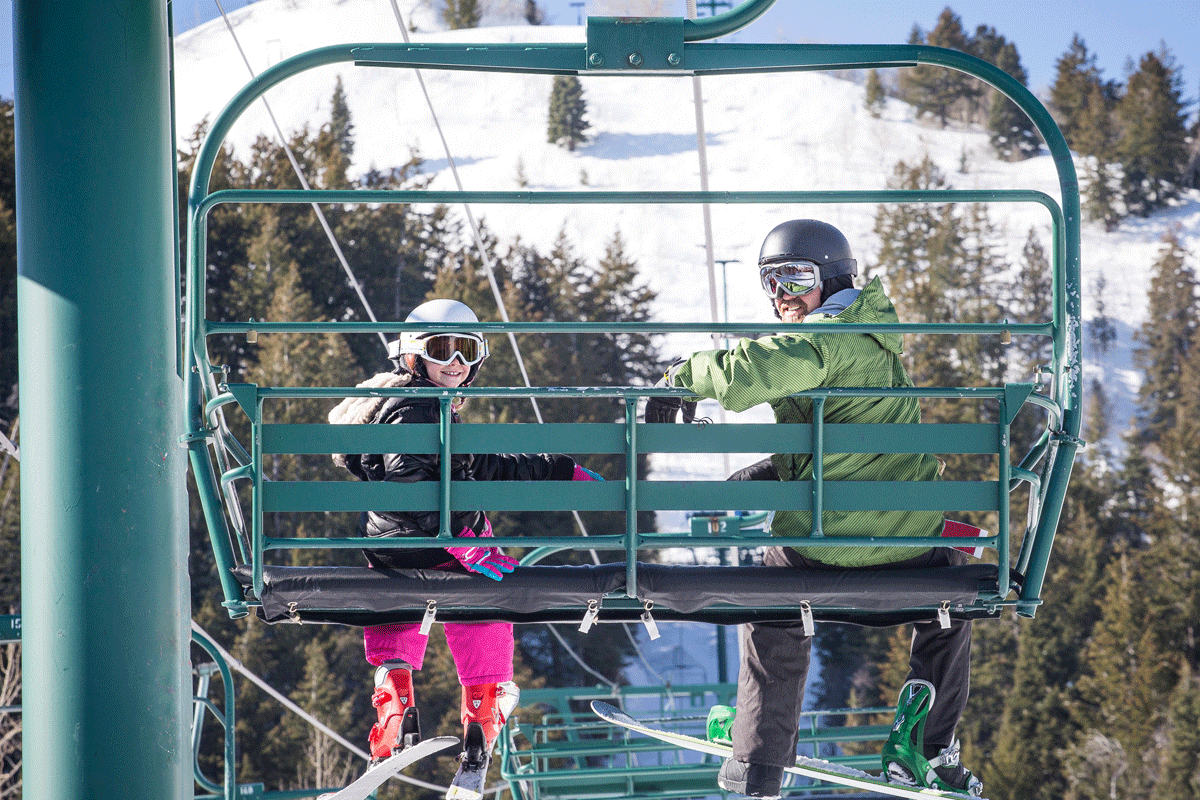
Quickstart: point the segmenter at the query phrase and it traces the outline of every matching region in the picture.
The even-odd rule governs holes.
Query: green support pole
[[[184,426],[176,324],[175,231],[173,227],[175,172],[171,123],[168,3],[158,0],[117,0],[91,4],[64,0],[18,0],[14,3],[18,314],[22,430],[23,796],[59,800],[134,798],[180,800],[193,794],[188,723],[190,717],[188,523],[183,452],[176,441]]]

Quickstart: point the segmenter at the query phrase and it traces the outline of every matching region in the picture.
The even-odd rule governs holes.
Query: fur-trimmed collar
[[[347,397],[328,413],[329,423],[336,424],[366,424],[372,422],[374,418],[388,398],[381,396]],[[379,373],[358,384],[355,388],[394,388],[407,385],[412,379],[412,373]],[[345,454],[332,454],[333,460],[338,466],[349,469]]]

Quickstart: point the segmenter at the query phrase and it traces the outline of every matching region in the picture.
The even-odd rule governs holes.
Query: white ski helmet
[[[405,319],[405,323],[435,323],[460,324],[464,326],[463,330],[440,329],[432,331],[404,331],[398,339],[388,343],[388,357],[402,367],[424,376],[425,372],[421,359],[427,359],[440,363],[451,363],[457,356],[470,370],[463,386],[469,385],[474,379],[483,361],[489,354],[487,340],[480,332],[471,329],[480,322],[475,313],[464,303],[454,300],[442,298],[426,302],[413,309]],[[429,351],[434,339],[439,340],[440,349],[437,353]],[[406,355],[420,356],[409,365]]]

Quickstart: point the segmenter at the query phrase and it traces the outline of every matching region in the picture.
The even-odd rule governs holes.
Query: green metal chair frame
[[[626,512],[625,532],[602,536],[501,537],[498,546],[610,550],[624,553],[627,573],[623,600],[638,602],[638,552],[698,545],[689,535],[638,532],[637,510],[719,508],[812,510],[818,537],[822,510],[888,509],[990,510],[1000,519],[996,534],[977,540],[939,539],[938,545],[982,544],[998,553],[996,589],[977,601],[991,614],[1010,606],[1023,616],[1034,616],[1076,450],[1081,420],[1081,321],[1079,199],[1075,170],[1064,138],[1042,104],[1015,79],[987,62],[957,51],[918,45],[760,45],[698,42],[735,30],[766,10],[772,0],[749,0],[727,14],[705,20],[588,18],[586,44],[354,44],[325,47],[295,56],[268,69],[237,94],[215,121],[195,161],[188,203],[187,286],[184,338],[189,430],[180,439],[187,446],[229,613],[238,618],[256,605],[264,587],[263,554],[280,548],[411,548],[428,546],[428,540],[344,538],[289,539],[266,536],[262,515],[275,512],[439,508],[446,537],[450,510],[611,510]],[[809,324],[807,330],[868,331],[882,327],[901,333],[1047,336],[1054,347],[1047,392],[1035,392],[1032,384],[902,389],[825,389],[805,392],[817,409],[812,425],[645,425],[636,421],[636,402],[647,395],[687,395],[681,390],[640,387],[490,388],[365,390],[348,387],[288,388],[225,383],[222,368],[209,362],[207,337],[286,332],[393,333],[418,327],[397,322],[218,322],[205,318],[206,215],[220,203],[336,203],[598,204],[1035,203],[1048,210],[1052,227],[1053,319],[1042,323],[853,325]],[[1046,143],[1057,170],[1062,206],[1042,192],[1028,190],[712,191],[619,191],[207,190],[220,145],[238,116],[268,89],[305,70],[346,61],[369,67],[606,76],[635,81],[642,75],[705,75],[937,65],[973,75],[1004,93],[1028,115]],[[626,482],[563,484],[552,495],[518,483],[450,483],[448,455],[469,452],[539,452],[624,453],[627,465]],[[440,483],[270,482],[261,474],[262,457],[276,453],[395,452],[399,443],[408,452],[440,453],[443,473]],[[812,452],[816,468],[810,482],[637,481],[635,467],[639,452],[773,452],[784,439],[788,452]],[[874,483],[824,481],[820,469],[823,452],[955,452],[996,455],[997,478],[981,482]],[[410,426],[276,425],[263,423],[263,403],[281,398],[342,398],[367,394],[437,396],[443,407],[443,424]],[[985,400],[997,404],[996,421],[955,425],[835,425],[823,423],[821,408],[828,397],[883,394]],[[468,397],[614,397],[625,402],[625,422],[607,424],[449,425],[450,399]],[[778,325],[690,323],[512,323],[481,323],[481,331],[772,333]],[[1009,454],[1009,426],[1025,404],[1046,411],[1046,429],[1030,453],[1014,461]],[[1009,492],[1022,482],[1029,485],[1029,520],[1014,557],[1008,519]],[[835,540],[841,547],[930,545],[929,539],[859,537]],[[230,435],[223,413],[238,407],[252,423],[248,449]],[[706,537],[701,545],[754,547],[773,543],[767,534]],[[233,485],[248,480],[252,499],[247,519]],[[253,573],[248,596],[232,574],[239,563]]]
[[[585,798],[671,798],[694,797],[720,793],[715,784],[720,758],[694,753],[598,720],[590,710],[574,711],[571,704],[585,705],[594,698],[623,706],[638,704],[637,717],[655,720],[671,731],[703,737],[707,712],[714,704],[734,704],[736,684],[719,683],[641,687],[533,689],[522,693],[522,707],[538,709],[540,715],[530,720],[518,717],[505,728],[499,741],[501,776],[508,781],[515,800],[551,800]],[[884,742],[891,725],[870,722],[872,717],[894,715],[894,707],[805,712],[800,719],[799,744],[803,751],[841,765],[862,769],[878,768],[877,754],[857,755],[817,748],[849,743]],[[831,726],[832,718],[849,717],[845,725]],[[809,795],[820,787],[804,786],[803,791]]]
[[[212,661],[194,663],[194,671],[197,677],[193,705],[191,740],[194,780],[204,793],[193,794],[194,800],[298,800],[336,791],[338,787],[269,791],[260,783],[238,784],[236,777],[238,758],[236,735],[236,693],[230,666],[221,649],[208,635],[198,630],[192,630],[192,642],[206,652]],[[205,775],[201,769],[199,757],[207,715],[211,715],[222,729],[222,774],[219,782]],[[214,675],[220,679],[222,690],[222,708],[213,702],[210,696]]]

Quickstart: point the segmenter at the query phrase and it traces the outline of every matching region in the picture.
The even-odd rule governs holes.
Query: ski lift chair
[[[234,618],[254,611],[269,621],[365,625],[406,621],[620,622],[671,619],[726,623],[806,618],[882,625],[919,619],[997,617],[1005,607],[1031,618],[1037,607],[1079,436],[1081,391],[1079,201],[1074,167],[1064,139],[1045,109],[1024,86],[1003,71],[971,55],[920,45],[757,45],[700,41],[730,32],[764,11],[771,0],[750,0],[727,14],[704,20],[590,18],[586,43],[516,44],[360,44],[327,46],[275,64],[237,94],[215,121],[196,159],[189,196],[185,336],[189,430],[184,435],[228,610]],[[421,388],[277,387],[234,382],[209,356],[208,337],[334,332],[379,334],[417,328],[396,322],[214,321],[205,316],[207,216],[219,204],[288,203],[463,203],[481,204],[587,204],[1031,203],[1047,209],[1052,227],[1053,318],[1035,323],[888,325],[900,333],[1049,337],[1054,348],[1042,388],[1029,383],[992,386],[811,390],[816,416],[811,425],[645,425],[636,418],[640,398],[686,391],[640,387],[467,388],[450,391]],[[644,74],[685,76],[937,65],[972,74],[1005,94],[1029,115],[1048,146],[1059,176],[1060,201],[1034,190],[668,191],[208,190],[220,144],[239,115],[266,90],[303,71],[338,62],[380,68],[602,76],[636,85]],[[884,570],[863,574],[731,566],[679,566],[641,562],[639,557],[658,549],[686,547],[757,547],[772,543],[770,535],[752,530],[694,539],[689,532],[647,533],[637,528],[638,511],[711,509],[805,509],[819,522],[823,511],[902,508],[987,512],[998,522],[994,534],[977,539],[838,538],[838,546],[985,546],[993,558],[966,566],[920,571]],[[470,575],[435,571],[267,565],[266,553],[287,548],[369,549],[429,547],[429,539],[302,538],[268,535],[265,515],[367,509],[438,509],[445,521],[453,509],[624,511],[625,528],[593,536],[497,537],[496,546],[585,549],[620,553],[624,561],[592,566],[543,566],[531,561],[498,584]],[[627,467],[624,481],[565,483],[550,493],[533,483],[451,483],[446,466],[439,484],[268,481],[262,463],[270,454],[408,452],[439,454],[444,466],[452,453],[535,451],[623,454]],[[808,483],[637,480],[636,459],[642,453],[759,453],[776,451],[784,438],[789,452],[812,453],[817,467]],[[987,480],[900,484],[824,481],[819,467],[826,452],[948,452],[994,457],[995,473]],[[275,424],[264,421],[264,405],[292,398],[340,399],[368,394],[437,396],[443,408],[441,424],[396,426]],[[453,397],[620,397],[625,420],[610,423],[535,425],[449,425]],[[826,398],[848,394],[904,394],[991,404],[988,418],[952,425],[832,425],[820,418]],[[480,324],[483,332],[773,333],[772,324],[512,322]],[[1012,423],[1023,408],[1043,415],[1042,435],[1027,454],[1010,455]],[[1022,530],[1010,531],[1009,497],[1019,485],[1029,490],[1029,512]],[[242,445],[225,419],[239,414],[250,432]]]

